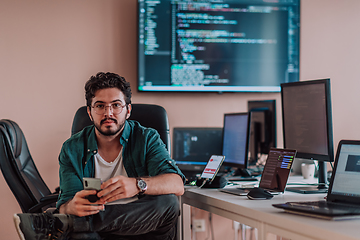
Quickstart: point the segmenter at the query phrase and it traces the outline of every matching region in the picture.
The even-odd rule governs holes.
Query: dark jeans
[[[178,199],[175,195],[171,194],[167,195],[157,195],[159,196],[146,195],[136,201],[126,204],[106,205],[104,211],[86,218],[75,218],[76,230],[71,237],[73,239],[115,239],[120,240],[124,239],[131,240],[148,240],[171,240],[175,239],[176,231],[176,224],[180,211]],[[90,225],[90,230],[88,224],[83,224],[81,222],[86,220]],[[82,224],[85,229],[81,229]]]

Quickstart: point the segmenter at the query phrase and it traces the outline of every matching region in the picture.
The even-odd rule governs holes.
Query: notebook
[[[360,218],[360,184],[359,186],[360,178],[360,141],[348,140],[341,140],[339,143],[335,159],[335,164],[326,199],[327,200],[315,201],[288,202],[283,204],[273,204],[274,207],[283,209],[287,212],[299,214],[314,217],[332,220],[339,220],[356,218]]]
[[[287,149],[271,148],[268,155],[260,181],[259,187],[264,189],[274,194],[279,194],[284,192],[285,188],[290,172],[291,167],[296,154],[296,150]],[[228,188],[220,189],[219,191],[223,192],[237,195],[241,196],[245,196],[253,188]]]

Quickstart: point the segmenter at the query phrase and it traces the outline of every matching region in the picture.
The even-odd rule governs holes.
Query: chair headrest
[[[0,119],[0,124],[5,130],[8,137],[7,137],[9,141],[9,146],[11,146],[15,158],[16,158],[20,155],[23,138],[23,133],[18,124],[11,120],[6,119],[2,119],[1,121]]]
[[[87,107],[85,106],[83,106],[79,108],[75,114],[72,125],[71,134],[72,135],[82,130],[84,127],[89,126],[93,124],[87,112]]]

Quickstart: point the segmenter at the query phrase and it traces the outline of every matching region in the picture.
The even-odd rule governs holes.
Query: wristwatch
[[[147,184],[144,180],[139,177],[136,177],[137,185],[138,189],[140,190],[139,194],[142,195],[140,194],[144,194],[144,193],[147,189]]]

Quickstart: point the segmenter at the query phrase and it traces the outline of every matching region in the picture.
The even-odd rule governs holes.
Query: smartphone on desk
[[[203,179],[207,179],[211,183],[218,172],[225,158],[225,156],[219,155],[212,155],[209,160],[201,175],[202,180]]]
[[[225,158],[225,156],[219,155],[212,155],[209,160],[200,177],[201,178],[197,180],[196,185],[201,188],[220,188],[224,187],[226,183],[218,180],[221,180],[218,177],[216,181],[214,181],[214,180]]]
[[[85,190],[95,190],[100,191],[101,189],[101,179],[99,178],[92,178],[84,177],[83,180],[83,185]],[[91,202],[95,202],[100,199],[96,194],[92,195],[88,195],[86,198]]]

